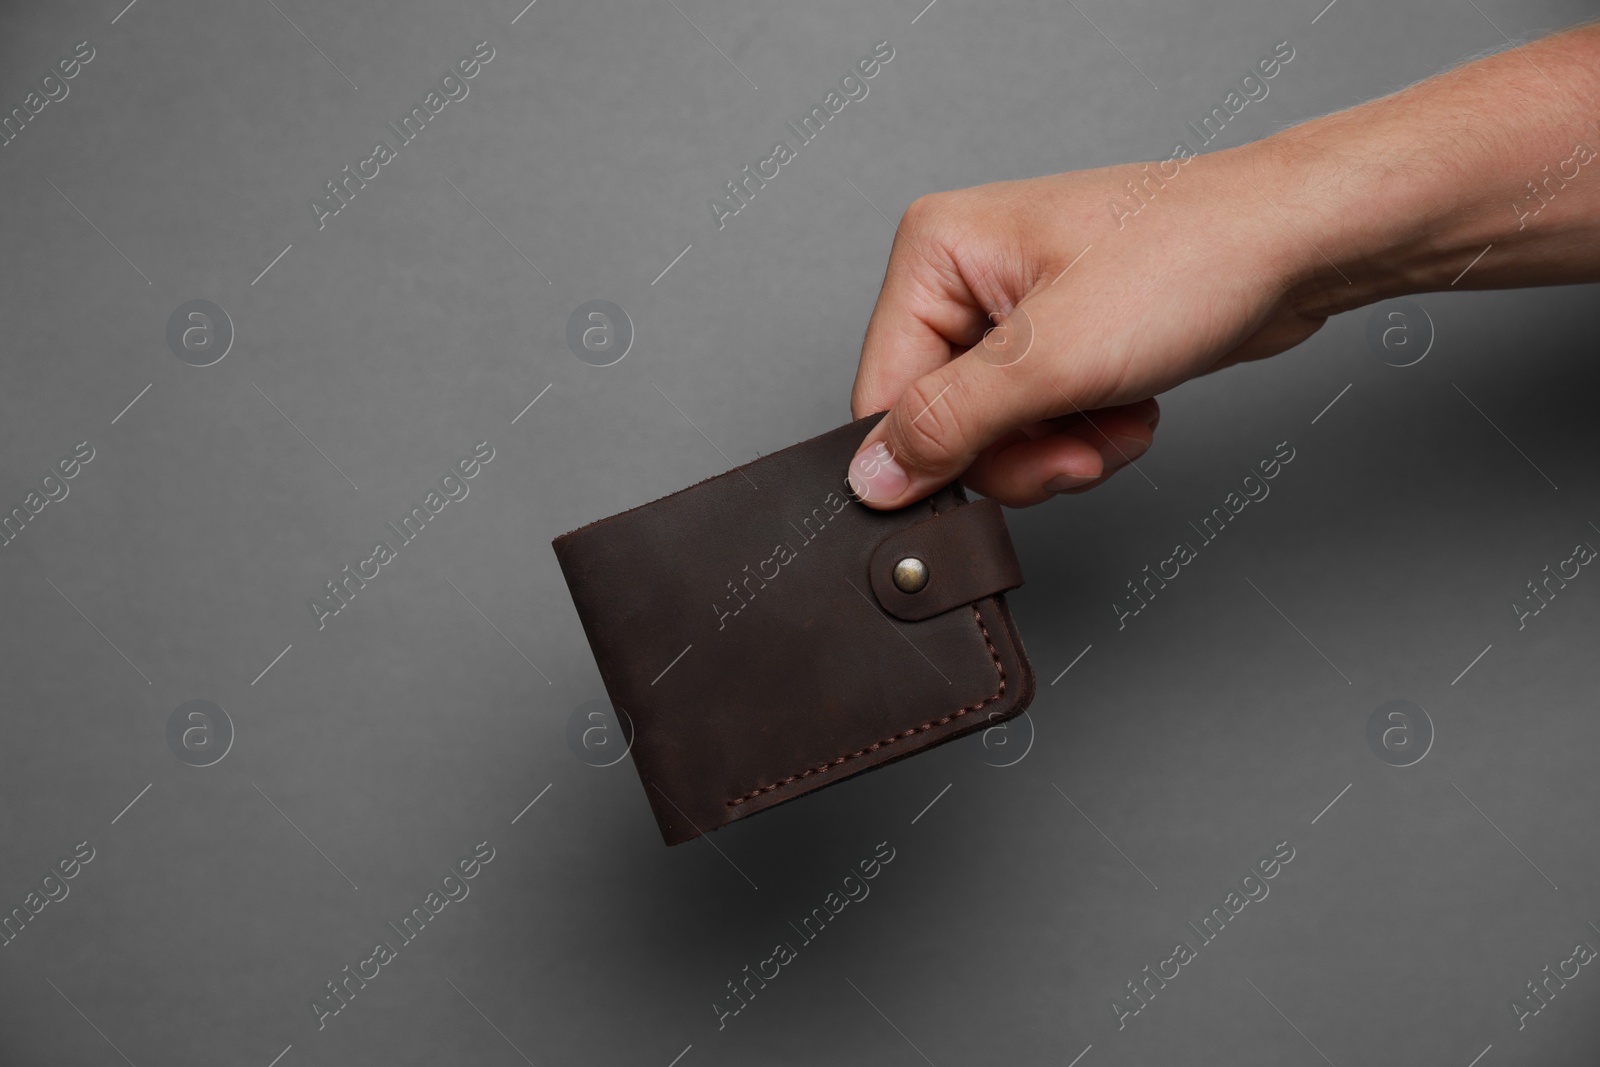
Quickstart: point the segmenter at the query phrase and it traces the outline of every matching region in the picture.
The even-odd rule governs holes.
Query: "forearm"
[[[1456,287],[1476,289],[1600,281],[1600,26],[1589,25],[1463,66],[1380,100],[1305,123],[1236,151],[1268,217],[1287,223],[1277,250],[1293,305],[1305,315],[1328,315],[1387,297]]]

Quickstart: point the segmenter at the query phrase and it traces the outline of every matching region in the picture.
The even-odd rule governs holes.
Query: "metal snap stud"
[[[895,565],[892,576],[895,586],[904,593],[911,594],[919,592],[927,585],[929,578],[929,569],[923,561],[914,557],[906,557]]]

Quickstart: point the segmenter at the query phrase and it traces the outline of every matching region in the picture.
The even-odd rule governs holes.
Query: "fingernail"
[[[858,498],[868,502],[881,502],[895,499],[907,489],[910,479],[882,442],[877,442],[857,455],[851,463],[848,474],[849,485]]]
[[[1118,435],[1108,435],[1108,439],[1118,454],[1114,462],[1132,462],[1141,456],[1150,447],[1150,442],[1144,440]]]
[[[1093,477],[1084,477],[1062,474],[1053,477],[1045,483],[1044,488],[1047,492],[1058,493],[1091,483],[1097,479]]]

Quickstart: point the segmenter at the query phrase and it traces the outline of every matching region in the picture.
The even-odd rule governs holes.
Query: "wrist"
[[[1376,116],[1356,110],[1299,125],[1239,149],[1239,173],[1254,187],[1249,193],[1271,232],[1286,301],[1307,318],[1326,317],[1395,296],[1433,289],[1440,264],[1476,238],[1475,227],[1465,221],[1436,172],[1439,161],[1427,162],[1418,155],[1416,145],[1404,143]]]
[[[1306,317],[1326,316],[1390,297],[1453,287],[1480,288],[1593,280],[1600,267],[1591,251],[1600,241],[1600,162],[1600,127],[1592,118],[1600,104],[1600,29],[1589,27],[1459,68],[1395,95],[1298,125],[1238,150],[1239,170],[1257,189],[1253,195],[1267,221],[1283,226],[1275,242],[1282,260],[1287,301]]]

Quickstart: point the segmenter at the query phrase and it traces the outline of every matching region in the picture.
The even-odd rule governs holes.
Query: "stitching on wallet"
[[[1006,678],[1002,661],[993,643],[977,605],[971,607],[999,676],[999,686],[995,694],[943,717],[931,720],[868,746],[858,751],[840,756],[826,763],[757,789],[725,803],[726,807],[732,808],[810,776],[827,772],[835,767],[936,727],[945,725],[965,715],[978,710],[1003,697],[1006,689]]]

